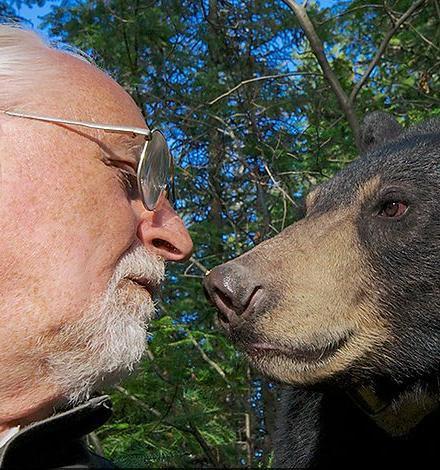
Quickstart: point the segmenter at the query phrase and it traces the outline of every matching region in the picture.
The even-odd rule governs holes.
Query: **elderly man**
[[[34,33],[1,24],[0,29],[0,247],[0,467],[5,468],[55,468],[67,466],[102,468],[108,464],[87,450],[82,438],[105,422],[111,413],[108,397],[90,398],[91,392],[116,380],[139,361],[145,346],[146,328],[154,310],[152,294],[163,278],[165,261],[183,261],[192,251],[192,242],[182,222],[167,201],[171,159],[162,133],[148,130],[141,113],[127,93],[106,75],[81,57],[50,48]]]

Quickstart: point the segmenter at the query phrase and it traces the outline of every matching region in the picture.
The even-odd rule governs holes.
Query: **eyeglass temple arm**
[[[133,133],[146,136],[151,138],[151,130],[142,128],[126,126],[119,126],[107,124],[102,124],[84,121],[78,121],[55,118],[49,117],[28,113],[24,113],[13,111],[4,111],[7,115],[31,119],[48,122],[52,122],[79,126],[96,129],[105,130],[112,132],[118,132]]]

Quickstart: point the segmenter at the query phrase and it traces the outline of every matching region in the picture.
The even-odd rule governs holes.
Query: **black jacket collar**
[[[91,452],[87,447],[84,441],[84,437],[104,424],[110,417],[112,413],[111,401],[107,395],[93,399],[72,409],[57,414],[44,420],[32,424],[19,431],[0,451],[0,469],[9,468],[61,468],[65,467],[88,468],[115,468],[111,463]]]

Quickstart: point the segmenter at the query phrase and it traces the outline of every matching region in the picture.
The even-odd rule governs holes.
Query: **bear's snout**
[[[204,281],[204,286],[205,292],[209,300],[217,307],[219,320],[223,327],[230,331],[249,319],[258,312],[260,307],[264,304],[264,299],[266,295],[266,291],[258,280],[248,268],[236,262],[232,261],[217,267],[210,272],[206,277]]]

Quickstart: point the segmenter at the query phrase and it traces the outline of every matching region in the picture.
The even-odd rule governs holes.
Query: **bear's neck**
[[[440,393],[419,384],[390,394],[390,389],[385,390],[381,390],[376,387],[370,386],[362,386],[352,390],[348,394],[351,398],[365,414],[376,423],[376,425],[394,437],[401,437],[407,435],[419,425],[423,419],[439,408],[440,402]]]

